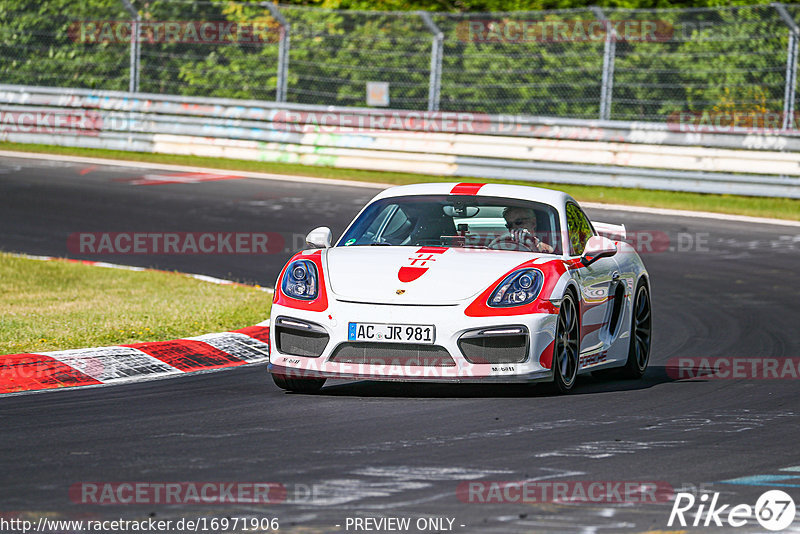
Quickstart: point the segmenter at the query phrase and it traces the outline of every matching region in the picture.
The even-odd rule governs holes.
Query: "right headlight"
[[[311,260],[296,260],[289,264],[285,272],[281,286],[284,294],[292,298],[306,300],[313,300],[317,298],[318,292],[318,275],[316,266]]]
[[[491,294],[486,304],[491,307],[509,307],[525,305],[533,301],[538,295],[543,283],[543,275],[539,270],[533,269],[522,269],[512,273],[505,278],[503,280]]]

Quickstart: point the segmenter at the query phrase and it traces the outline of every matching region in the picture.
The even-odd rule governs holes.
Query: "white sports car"
[[[563,192],[531,187],[493,184],[437,183],[394,187],[381,192],[365,206],[333,247],[330,228],[319,227],[306,237],[311,249],[294,254],[276,281],[270,324],[270,371],[278,387],[297,392],[316,392],[328,378],[412,381],[553,382],[559,392],[571,391],[579,374],[617,368],[628,377],[641,378],[648,364],[651,339],[651,314],[648,273],[635,249],[625,241],[625,227],[589,221],[575,200]]]

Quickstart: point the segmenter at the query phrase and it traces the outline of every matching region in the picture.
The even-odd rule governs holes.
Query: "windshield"
[[[531,251],[533,247],[517,246],[514,239],[522,232],[537,243],[542,242],[550,245],[554,254],[561,254],[558,213],[554,207],[545,204],[515,199],[488,197],[465,197],[450,195],[425,195],[387,198],[376,201],[362,213],[338,242],[337,247],[362,246],[427,246]]]

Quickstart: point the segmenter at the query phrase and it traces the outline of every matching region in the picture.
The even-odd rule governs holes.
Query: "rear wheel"
[[[644,282],[640,282],[637,287],[633,303],[629,351],[627,362],[623,370],[623,376],[634,379],[642,377],[648,365],[651,345],[651,331],[652,319],[649,292]]]
[[[577,375],[579,363],[579,322],[576,303],[572,294],[568,292],[564,296],[557,321],[556,334],[554,345],[554,359],[553,363],[555,388],[561,393],[567,393],[573,388]]]
[[[326,380],[325,378],[289,378],[284,375],[278,374],[272,374],[273,381],[280,388],[289,391],[301,393],[315,393],[319,391],[324,384]]]

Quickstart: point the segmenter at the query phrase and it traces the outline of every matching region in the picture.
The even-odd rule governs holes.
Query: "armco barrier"
[[[800,198],[800,136],[794,130],[771,136],[748,132],[715,133],[674,131],[666,124],[543,118],[448,112],[418,112],[315,106],[149,94],[0,85],[0,139],[15,142],[282,162],[334,167],[409,172],[447,176],[492,178],[728,194]]]

